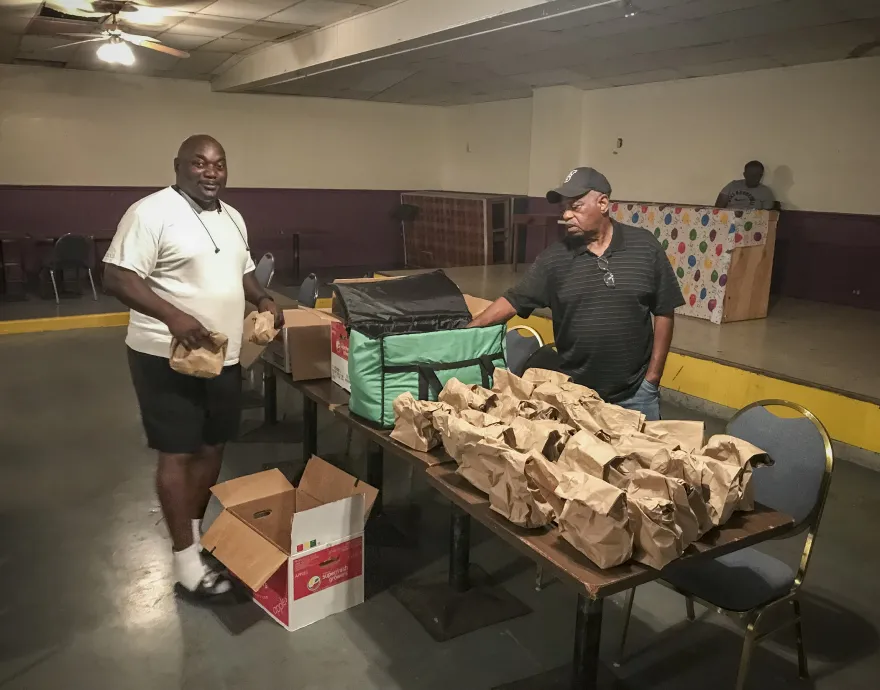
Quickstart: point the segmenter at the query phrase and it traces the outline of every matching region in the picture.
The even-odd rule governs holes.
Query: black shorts
[[[171,369],[167,358],[141,353],[128,348],[129,366],[149,447],[163,453],[195,453],[202,445],[218,445],[234,439],[238,433],[241,409],[242,379],[240,365],[225,366],[220,375],[212,379],[203,379],[185,375]]]

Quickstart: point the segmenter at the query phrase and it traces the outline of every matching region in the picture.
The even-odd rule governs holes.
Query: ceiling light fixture
[[[111,41],[103,44],[99,47],[96,54],[99,59],[110,64],[119,64],[127,66],[132,66],[135,62],[135,57],[133,52],[129,46],[125,42],[115,36]]]
[[[631,0],[621,0],[622,5],[624,13],[624,18],[632,18],[638,14],[638,10],[633,4]]]

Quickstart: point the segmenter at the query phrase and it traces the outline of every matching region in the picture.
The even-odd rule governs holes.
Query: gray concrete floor
[[[0,575],[0,690],[90,688],[219,690],[236,688],[271,689],[483,690],[567,663],[572,649],[575,594],[557,582],[536,593],[532,564],[476,526],[471,557],[534,610],[532,614],[443,643],[435,643],[387,591],[388,585],[411,573],[444,573],[449,507],[393,458],[386,463],[386,500],[398,505],[410,502],[421,511],[418,549],[368,548],[370,597],[365,604],[292,634],[283,630],[248,602],[211,610],[179,602],[171,592],[169,544],[153,492],[153,458],[144,445],[125,362],[122,328],[2,337],[0,343],[2,415],[0,419],[0,515],[4,533]],[[804,594],[805,633],[814,681],[798,681],[791,631],[783,632],[755,655],[750,689],[876,690],[880,676],[880,603],[877,598],[880,540],[874,525],[880,510],[880,475],[840,461]],[[637,651],[620,672],[626,688],[688,689],[732,688],[741,639],[726,620],[702,610],[696,623],[684,625],[683,600],[656,584],[638,589],[630,649]],[[282,388],[281,402],[289,420],[270,433],[255,431],[229,449],[223,476],[230,477],[260,470],[269,463],[295,463],[299,455],[298,394]],[[621,621],[621,597],[607,604],[603,639],[604,659],[609,662]],[[327,416],[320,417],[320,453],[340,453],[346,434]],[[795,559],[800,543],[778,542],[768,547],[788,560]],[[363,473],[362,446],[355,440],[350,468]],[[686,416],[688,411],[666,407],[666,416]]]

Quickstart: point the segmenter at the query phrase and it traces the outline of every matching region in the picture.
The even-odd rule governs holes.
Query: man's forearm
[[[668,353],[671,345],[674,327],[674,314],[660,315],[654,317],[654,338],[652,352],[647,373],[645,378],[652,383],[659,384],[663,374]]]
[[[245,299],[250,303],[259,306],[260,301],[264,299],[272,299],[259,284],[255,277],[255,273],[253,271],[243,276],[243,287],[245,295]]]
[[[467,327],[483,327],[507,322],[510,319],[516,314],[516,310],[506,298],[502,297],[496,300],[470,322]]]
[[[179,309],[157,295],[138,274],[111,264],[106,264],[104,275],[104,282],[106,290],[131,309],[166,323],[180,313]]]

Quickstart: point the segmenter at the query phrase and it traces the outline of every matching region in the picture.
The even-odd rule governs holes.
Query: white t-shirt
[[[220,211],[204,211],[175,189],[169,187],[143,198],[130,207],[120,222],[104,262],[130,270],[142,277],[157,295],[200,321],[207,330],[224,334],[229,340],[225,365],[238,363],[241,342],[245,301],[242,279],[244,274],[256,269],[247,247],[247,231],[242,215],[223,202]],[[172,336],[163,322],[131,310],[126,344],[135,351],[168,358]]]

